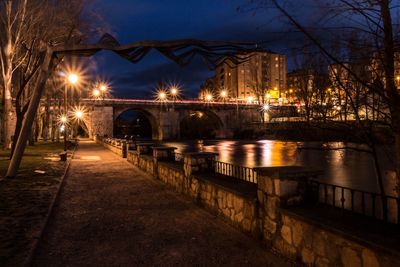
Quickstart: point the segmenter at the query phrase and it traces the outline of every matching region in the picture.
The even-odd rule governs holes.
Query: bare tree
[[[394,65],[396,44],[395,46],[394,22],[391,16],[393,9],[399,8],[394,1],[385,0],[363,1],[352,0],[318,1],[324,8],[319,22],[314,22],[313,28],[318,27],[329,32],[336,40],[341,41],[338,35],[334,35],[333,30],[338,28],[341,34],[349,29],[358,31],[363,33],[364,38],[368,38],[373,41],[375,53],[375,57],[382,71],[377,76],[380,82],[371,83],[370,81],[366,82],[360,75],[350,68],[342,61],[342,57],[332,51],[325,41],[319,36],[314,34],[304,23],[300,21],[287,5],[287,1],[273,0],[269,1],[291,24],[314,44],[326,57],[333,64],[337,64],[350,75],[352,79],[360,83],[371,93],[378,96],[383,106],[387,106],[388,110],[386,117],[392,131],[395,141],[395,166],[398,184],[400,180],[400,95],[395,84],[395,70]],[[364,134],[365,141],[369,146],[374,157],[377,168],[377,175],[380,176],[380,172],[379,163],[376,157],[376,142],[371,130],[371,123],[366,126],[360,124],[359,128]],[[348,87],[344,86],[346,97],[353,110],[356,105]],[[382,184],[382,179],[378,176],[379,180],[381,192],[385,194]],[[331,27],[327,27],[328,21]],[[358,118],[358,112],[354,113]],[[343,21],[348,25],[343,25]],[[382,106],[380,108],[382,112]]]
[[[62,44],[79,42],[81,38],[81,34],[79,30],[82,1],[78,0],[71,1],[63,0],[50,1],[46,0],[21,0],[15,1],[3,0],[0,4],[4,5],[0,9],[0,17],[2,18],[0,28],[8,29],[7,34],[0,38],[1,43],[11,47],[8,52],[0,54],[2,61],[1,69],[3,70],[2,77],[4,94],[3,123],[3,143],[6,148],[9,145],[12,129],[10,129],[9,121],[12,108],[12,99],[15,99],[15,105],[16,125],[14,131],[14,140],[12,150],[13,153],[15,141],[18,137],[24,116],[27,110],[31,95],[32,90],[38,82],[38,70],[45,56],[44,50],[48,44]]]

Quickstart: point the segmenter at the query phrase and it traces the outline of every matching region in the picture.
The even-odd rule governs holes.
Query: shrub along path
[[[81,142],[73,160],[61,195],[45,234],[34,259],[33,266],[286,266],[287,264],[254,240],[170,190],[161,183],[99,145],[89,141]]]

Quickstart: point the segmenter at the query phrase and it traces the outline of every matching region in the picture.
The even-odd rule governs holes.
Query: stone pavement
[[[91,141],[81,141],[72,163],[57,205],[33,260],[33,266],[237,266],[289,266],[283,260],[270,252],[258,242],[242,233],[215,216],[200,208],[184,197],[172,191],[161,183],[99,145]]]

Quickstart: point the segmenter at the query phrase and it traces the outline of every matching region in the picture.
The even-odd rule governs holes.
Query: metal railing
[[[317,202],[353,212],[362,215],[372,217],[379,220],[382,220],[389,223],[400,224],[400,198],[364,191],[336,185],[324,183],[313,180],[308,180],[310,198],[313,202]]]
[[[257,183],[257,174],[255,170],[253,168],[241,166],[219,161],[213,160],[212,162],[215,173],[217,173],[232,177],[246,181],[253,183]]]

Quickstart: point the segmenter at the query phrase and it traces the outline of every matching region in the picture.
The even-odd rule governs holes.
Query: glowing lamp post
[[[176,87],[172,87],[171,90],[171,94],[174,98],[175,97],[178,95],[178,89]]]
[[[104,93],[106,92],[108,87],[106,86],[108,85],[102,84],[99,86],[100,91]]]
[[[167,96],[165,92],[161,92],[158,94],[158,98],[162,101],[165,101],[167,98]]]
[[[75,86],[79,81],[79,77],[78,74],[74,73],[69,73],[66,77],[66,82],[64,94],[64,113],[67,114],[68,112],[67,107],[68,109],[67,100],[68,94],[67,89],[67,85]],[[64,151],[68,150],[67,149],[67,137],[68,133],[67,132],[67,128],[66,123],[68,119],[65,115],[61,117],[61,123],[64,119],[65,122],[64,127]]]
[[[60,119],[60,120],[62,124],[66,124],[68,120],[66,116],[64,115],[62,115]]]
[[[212,94],[209,93],[205,95],[205,99],[207,102],[211,102],[213,99],[213,98]]]
[[[78,84],[77,83],[79,79],[78,75],[74,73],[72,73],[68,75],[68,82],[72,85]]]
[[[82,119],[84,115],[83,111],[77,110],[75,113],[75,118],[79,120],[81,120]]]
[[[222,90],[220,93],[220,96],[225,103],[226,97],[227,99],[228,94],[226,90]]]
[[[174,102],[175,101],[176,101],[179,95],[179,88],[176,86],[172,86],[170,89],[170,94]]]
[[[98,98],[100,97],[101,93],[102,92],[98,89],[94,89],[92,93],[93,97]]]

